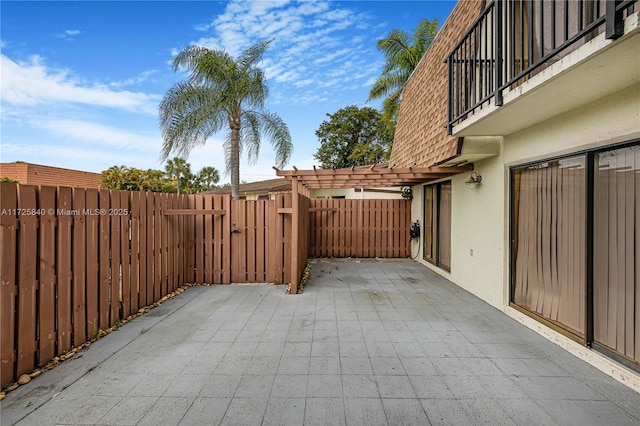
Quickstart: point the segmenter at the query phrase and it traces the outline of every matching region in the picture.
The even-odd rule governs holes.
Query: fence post
[[[297,176],[293,176],[291,184],[292,192],[292,217],[291,226],[292,230],[291,243],[291,287],[290,294],[297,294],[299,276],[298,265],[299,239],[299,222],[300,218],[299,211],[299,205],[298,180]]]

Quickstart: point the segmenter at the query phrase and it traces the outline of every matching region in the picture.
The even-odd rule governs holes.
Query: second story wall
[[[448,98],[447,75],[448,71],[445,60],[463,35],[485,8],[485,1],[477,0],[463,0],[458,2],[404,88],[392,153],[389,163],[397,167],[422,166],[431,166],[445,161],[455,156],[458,152],[458,138],[447,135],[446,125],[448,117],[447,106]]]

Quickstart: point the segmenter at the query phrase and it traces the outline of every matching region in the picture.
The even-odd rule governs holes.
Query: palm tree
[[[164,140],[161,155],[163,161],[173,152],[188,154],[194,147],[204,145],[209,137],[228,126],[228,132],[224,147],[227,172],[231,174],[232,197],[239,198],[239,159],[243,149],[247,150],[249,162],[255,161],[259,153],[262,133],[269,137],[276,152],[276,166],[281,167],[288,162],[293,148],[288,128],[280,117],[264,109],[264,105],[268,92],[264,72],[254,65],[262,56],[271,41],[265,41],[249,47],[234,60],[227,52],[196,46],[188,46],[177,55],[172,62],[173,69],[187,68],[191,70],[188,80],[177,84],[166,93],[159,107],[161,128]]]
[[[219,181],[219,174],[217,169],[211,166],[204,166],[198,173],[196,177],[197,181],[203,190],[209,190],[213,188],[215,184]]]
[[[411,36],[402,30],[395,29],[385,38],[378,41],[375,47],[383,53],[385,60],[385,65],[381,74],[374,83],[370,90],[367,102],[375,99],[384,98],[383,105],[383,117],[386,122],[395,126],[403,88],[424,54],[429,48],[437,33],[438,19],[431,21],[422,18]]]
[[[165,171],[170,180],[176,180],[177,190],[178,195],[181,191],[181,188],[186,189],[188,185],[189,181],[193,179],[193,175],[191,171],[191,165],[184,158],[176,157],[168,160],[165,166]]]

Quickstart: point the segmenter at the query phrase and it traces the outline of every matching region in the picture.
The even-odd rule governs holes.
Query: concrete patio
[[[640,395],[421,265],[412,261],[356,262],[352,260],[314,263],[303,295],[285,296],[286,285],[239,285],[195,287],[117,330],[66,362],[11,393],[2,402],[2,425],[98,424],[103,425],[215,424],[270,425],[328,424],[333,425],[416,424],[605,425],[640,424]]]

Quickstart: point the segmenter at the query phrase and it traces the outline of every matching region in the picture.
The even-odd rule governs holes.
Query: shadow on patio
[[[10,394],[2,402],[2,425],[83,424],[395,424],[631,424],[640,422],[640,407],[638,394],[421,265],[411,261],[324,261],[313,263],[310,278],[301,295],[286,297],[284,285],[227,285],[192,288],[93,344],[75,357]]]

